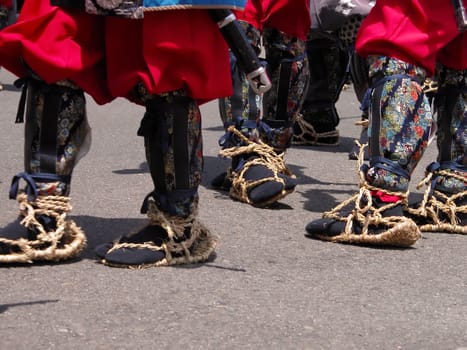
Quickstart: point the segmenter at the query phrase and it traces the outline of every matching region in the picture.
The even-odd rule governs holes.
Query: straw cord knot
[[[465,182],[465,175],[457,173],[448,169],[435,168],[434,170],[426,172],[425,176],[417,186],[417,190],[425,186],[425,189],[422,200],[416,208],[407,207],[407,212],[417,217],[422,217],[431,223],[421,225],[421,231],[443,231],[455,233],[467,234],[467,229],[461,224],[460,215],[467,214],[467,205],[462,205],[462,200],[467,195],[467,191],[461,191],[457,193],[447,193],[439,191],[435,188],[436,180],[439,178],[459,180],[461,182]]]
[[[150,198],[148,201],[148,209],[147,213],[149,220],[149,226],[158,226],[166,231],[167,237],[158,243],[151,241],[142,243],[124,242],[117,242],[108,250],[107,254],[113,251],[126,248],[133,249],[145,249],[164,252],[165,258],[154,263],[139,265],[128,265],[127,268],[144,268],[154,266],[161,266],[182,264],[199,262],[207,260],[217,244],[218,237],[210,233],[209,230],[196,219],[197,213],[196,211],[187,217],[181,217],[169,215],[161,211],[157,206],[154,200]],[[114,267],[114,265],[105,261],[103,262]],[[127,238],[131,238],[131,235]]]
[[[251,156],[242,165],[240,169],[229,169],[227,174],[230,178],[232,182],[230,193],[232,197],[246,203],[251,202],[248,196],[248,191],[257,186],[270,181],[277,182],[285,185],[285,180],[278,175],[281,174],[296,178],[286,165],[284,159],[284,152],[278,154],[272,147],[260,140],[254,142],[250,140],[245,136],[234,126],[229,126],[228,132],[233,133],[241,142],[242,146],[236,146],[224,149],[219,152],[220,156],[225,157]],[[266,176],[256,180],[247,180],[244,175],[250,168],[257,165],[268,168],[272,172],[272,176]]]
[[[298,114],[295,119],[295,123],[296,127],[294,131],[293,140],[294,145],[323,145],[327,146],[338,145],[339,135],[339,130],[334,130],[319,132],[317,132],[313,125],[304,119],[304,117],[300,114]],[[335,139],[337,142],[323,142],[322,139]]]
[[[30,263],[36,260],[51,260],[55,261],[67,259],[76,255],[86,246],[86,237],[80,228],[71,220],[66,219],[67,213],[72,209],[69,197],[59,196],[38,196],[33,202],[29,201],[28,195],[22,191],[17,194],[17,200],[19,204],[20,214],[23,217],[20,224],[27,228],[34,236],[34,239],[28,239],[22,238],[16,239],[0,238],[0,242],[6,246],[5,253],[0,254],[0,263],[22,263],[26,262]],[[44,226],[40,218],[48,217],[53,224]]]
[[[323,214],[323,218],[330,218],[334,220],[346,222],[345,230],[345,234],[349,235],[354,232],[353,227],[355,220],[362,226],[362,236],[370,235],[369,226],[382,226],[391,227],[402,221],[407,220],[403,217],[399,216],[384,216],[383,213],[387,210],[402,204],[405,205],[408,203],[408,191],[404,193],[392,191],[373,186],[366,180],[364,172],[360,170],[362,166],[364,158],[364,150],[367,144],[361,144],[358,140],[356,143],[359,148],[359,153],[357,163],[359,178],[360,178],[359,191],[355,194],[332,209]],[[373,198],[372,194],[376,191],[386,195],[396,196],[399,198],[396,202],[385,203],[376,207],[373,202]],[[340,215],[345,207],[349,207],[353,204],[353,208],[349,214],[345,216]]]

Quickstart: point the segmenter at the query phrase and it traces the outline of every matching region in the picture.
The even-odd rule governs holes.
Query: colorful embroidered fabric
[[[137,19],[144,18],[144,11],[157,11],[183,9],[211,9],[233,9],[240,10],[244,8],[245,4],[245,0],[85,0],[86,12],[97,15],[113,15]]]

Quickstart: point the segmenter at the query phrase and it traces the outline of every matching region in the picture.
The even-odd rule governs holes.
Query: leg
[[[142,212],[149,216],[149,224],[138,232],[121,238],[116,244],[100,246],[95,250],[105,264],[118,267],[145,267],[199,262],[207,260],[214,249],[217,240],[197,219],[198,201],[198,188],[200,183],[203,163],[202,153],[201,118],[198,105],[181,90],[157,96],[144,94],[144,88],[140,87],[140,94],[145,101],[146,111],[137,134],[144,137],[146,155],[154,185],[154,191],[149,194],[143,203]]]
[[[338,29],[338,36],[340,40],[347,49],[350,57],[349,62],[349,72],[356,96],[361,105],[360,109],[362,110],[361,120],[356,123],[356,125],[361,125],[361,131],[359,139],[359,144],[364,144],[368,142],[368,111],[367,100],[365,97],[369,87],[368,74],[368,67],[367,62],[356,53],[355,48],[355,42],[357,33],[365,16],[361,15],[354,15],[349,17],[345,23]],[[349,153],[349,159],[357,160],[359,152],[359,147],[355,144]],[[368,152],[366,147],[364,156],[364,160],[369,160]]]
[[[412,220],[404,216],[403,209],[407,204],[410,175],[414,170],[427,146],[432,124],[430,105],[421,87],[426,75],[424,70],[398,60],[386,57],[370,57],[369,61],[371,85],[373,90],[370,106],[369,136],[369,146],[370,164],[360,168],[360,193],[324,215],[324,218],[308,223],[307,236],[331,241],[383,245],[408,246],[414,244],[420,236],[419,228]],[[341,214],[350,203],[354,203],[350,214]]]
[[[291,36],[272,28],[265,28],[263,36],[267,63],[267,70],[272,82],[272,87],[269,91],[265,93],[263,103],[264,109],[263,122],[272,128],[271,132],[263,133],[262,137],[266,142],[276,149],[283,151],[291,145],[293,134],[293,126],[302,107],[305,97],[310,77],[308,58],[306,52],[306,43],[299,39]]]
[[[424,198],[417,208],[413,209],[409,208],[409,212],[413,214],[422,231],[446,232],[467,234],[467,197],[466,188],[467,166],[466,142],[467,126],[467,70],[456,70],[441,66],[437,73],[438,93],[435,98],[435,106],[438,118],[437,125],[437,131],[438,161],[431,164],[427,167],[426,176],[419,186],[427,185]]]
[[[241,71],[236,63],[236,57],[230,52],[231,74],[233,87],[233,95],[229,97],[219,99],[219,110],[222,121],[226,129],[230,125],[234,124],[237,119],[250,120],[256,122],[260,116],[262,98],[256,94],[250,86],[244,72]],[[242,27],[245,31],[246,35],[255,51],[259,54],[261,50],[261,39],[259,31],[251,25],[243,21],[239,21]]]
[[[269,122],[261,119],[263,97],[255,94],[249,86],[244,74],[237,67],[234,60],[232,60],[233,96],[219,101],[220,113],[227,133],[220,139],[220,144],[223,148],[220,155],[232,158],[232,166],[228,171],[221,174],[212,181],[212,185],[216,188],[230,191],[230,196],[240,201],[261,207],[271,205],[294,190],[296,183],[291,173],[284,164],[283,153],[286,147],[290,144],[291,130],[288,122],[280,121],[272,126],[273,121]],[[259,32],[250,25],[243,23],[247,34],[253,46],[259,53]]]
[[[261,112],[262,96],[257,95],[250,86],[244,72],[239,69],[236,58],[232,52],[230,52],[231,75],[233,95],[229,97],[218,99],[220,116],[227,136],[229,134],[228,130],[230,126],[241,128],[245,127],[254,131],[256,130],[256,126],[261,116]],[[260,33],[255,27],[244,21],[239,21],[245,31],[246,35],[255,51],[259,54],[261,50],[261,38]],[[212,180],[211,185],[215,188],[227,191],[231,189],[232,183],[231,168],[227,171],[220,174]],[[220,143],[223,148],[236,147],[236,143],[227,145],[222,143],[225,141],[221,138]]]
[[[23,97],[28,96],[25,131],[25,172],[14,176],[9,198],[17,199],[20,204],[20,214],[24,219],[20,222],[27,228],[28,236],[27,242],[0,239],[0,262],[31,262],[37,260],[49,260],[54,261],[67,259],[75,256],[85,247],[85,236],[72,220],[66,220],[66,215],[71,209],[69,196],[71,175],[78,159],[86,153],[89,147],[89,130],[85,110],[85,100],[83,92],[67,82],[54,85],[48,85],[41,81],[32,78],[27,81],[23,91]],[[20,180],[27,182],[24,190],[19,191]],[[16,122],[22,122],[23,117],[20,109]]]
[[[369,86],[368,79],[368,67],[365,60],[358,56],[354,50],[352,49],[349,67],[349,71],[356,94],[361,106],[360,108],[362,112],[360,121],[356,122],[356,125],[361,125],[361,130],[359,140],[359,144],[364,144],[368,143],[368,112],[367,99],[365,96]],[[355,143],[354,145],[349,153],[349,159],[358,160],[359,146]],[[364,160],[369,160],[369,156],[366,148],[364,155]]]
[[[331,34],[323,33],[316,30],[312,30],[309,35],[306,45],[310,69],[310,80],[306,96],[300,116],[294,126],[294,144],[301,145],[337,145],[339,140],[339,134],[335,127],[339,124],[339,117],[335,106],[347,76],[348,56],[347,52],[338,39]]]

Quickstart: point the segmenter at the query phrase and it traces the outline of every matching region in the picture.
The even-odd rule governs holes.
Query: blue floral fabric
[[[119,16],[127,18],[139,19],[144,17],[144,11],[150,11],[203,8],[222,9],[236,9],[240,10],[244,8],[246,0],[124,0],[85,0],[85,4],[86,12],[97,15],[114,16]]]
[[[167,7],[173,7],[177,6],[184,7],[205,7],[220,8],[218,7],[227,8],[244,8],[246,0],[143,0],[143,7],[158,7],[162,8]]]

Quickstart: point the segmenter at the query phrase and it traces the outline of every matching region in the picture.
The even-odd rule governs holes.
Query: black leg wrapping
[[[104,244],[96,248],[96,252],[105,264],[112,266],[136,268],[199,262],[207,260],[215,247],[217,238],[197,220],[198,187],[201,180],[202,162],[202,146],[199,109],[194,101],[180,91],[162,95],[152,96],[145,101],[147,109],[137,134],[144,137],[146,154],[155,189],[144,200],[141,211],[149,216],[149,224],[135,233],[122,237],[115,243]]]
[[[69,187],[72,171],[79,155],[85,153],[88,147],[89,127],[86,120],[84,105],[84,96],[81,90],[69,86],[49,85],[31,78],[18,81],[17,85],[24,84],[16,122],[22,122],[25,106],[27,107],[25,130],[25,172],[16,175],[13,179],[10,191],[10,199],[17,199],[20,204],[21,223],[27,228],[28,241],[17,241],[0,238],[0,262],[31,262],[39,260],[59,261],[76,256],[86,245],[86,237],[79,227],[71,220],[66,219],[66,215],[71,209],[69,195]],[[21,179],[26,182],[26,187],[20,191],[19,187]]]
[[[349,57],[346,49],[341,46],[338,40],[331,37],[315,37],[312,34],[307,41],[307,52],[310,68],[310,82],[304,104],[303,103],[302,113],[305,119],[318,127],[323,123],[323,126],[334,127],[338,125],[339,119],[335,106],[346,79]],[[316,130],[320,132],[329,130]]]
[[[189,127],[188,122],[189,111],[192,106],[193,102],[189,97],[182,95],[174,95],[169,97],[157,96],[147,102],[147,110],[137,134],[144,137],[146,156],[155,188],[155,196],[160,202],[161,210],[172,215],[188,216],[196,209],[197,197],[197,189],[199,185],[202,168],[202,158],[200,152],[202,145],[200,124],[193,121]]]
[[[301,112],[304,123],[296,122],[294,143],[298,144],[313,145],[337,145],[339,136],[336,127],[339,123],[339,117],[335,105],[339,97],[342,88],[346,80],[349,57],[347,51],[336,38],[312,31],[307,41],[307,52],[310,68],[310,82],[308,87],[306,97]]]
[[[85,99],[83,91],[75,87],[71,83],[63,82],[63,85],[49,85],[31,78],[26,80],[19,81],[15,84],[23,84],[23,91],[16,121],[18,123],[23,122],[23,112],[26,106],[25,141],[25,171],[32,174],[37,173],[55,174],[67,177],[71,177],[73,170],[79,159],[86,154],[90,146],[90,128],[87,121],[85,106]],[[69,184],[57,184],[56,188],[47,190],[47,194],[69,195]]]

